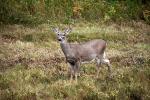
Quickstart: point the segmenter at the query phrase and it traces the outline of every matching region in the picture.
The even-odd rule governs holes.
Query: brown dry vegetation
[[[51,25],[45,24],[40,25],[36,27],[27,27],[20,25],[6,25],[0,28],[0,100],[9,100],[7,99],[16,100],[34,100],[63,99],[73,99],[78,100],[82,99],[89,100],[99,100],[97,99],[107,100],[111,99],[124,100],[130,99],[131,100],[146,100],[150,99],[150,67],[150,26],[141,22],[130,22],[128,23],[122,23],[118,24],[110,23],[108,25],[104,24],[90,23],[79,23],[72,25],[73,29],[72,33],[68,37],[70,42],[81,42],[86,41],[91,39],[100,38],[106,40],[108,43],[107,54],[112,64],[113,68],[113,77],[110,81],[107,77],[107,68],[103,66],[100,73],[99,79],[95,79],[95,74],[96,70],[94,64],[86,64],[81,66],[80,71],[81,74],[79,78],[79,82],[77,84],[73,83],[69,83],[67,63],[66,65],[65,61],[64,56],[60,48],[58,43],[55,38],[55,34],[51,30]],[[61,27],[65,27],[65,25],[58,25]]]

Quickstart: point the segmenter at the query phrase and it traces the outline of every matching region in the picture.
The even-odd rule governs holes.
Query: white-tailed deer
[[[111,66],[109,61],[106,57],[105,52],[106,46],[106,42],[104,40],[98,39],[93,40],[83,43],[76,44],[70,43],[67,42],[66,35],[71,32],[71,29],[69,28],[67,29],[63,32],[59,31],[59,29],[58,28],[54,28],[53,31],[57,34],[57,38],[60,43],[61,48],[65,56],[66,60],[70,67],[71,75],[70,79],[72,80],[73,76],[75,76],[75,80],[77,81],[78,74],[80,65],[82,62],[88,62],[94,60],[96,61],[97,71],[97,78],[99,74],[99,68],[101,64],[102,63],[106,64],[108,67],[109,74],[111,74]]]

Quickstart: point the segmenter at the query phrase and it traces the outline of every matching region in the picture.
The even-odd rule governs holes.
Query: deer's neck
[[[65,42],[61,42],[63,43],[60,43],[61,48],[63,52],[66,57],[73,57],[74,55],[71,48],[69,43]]]

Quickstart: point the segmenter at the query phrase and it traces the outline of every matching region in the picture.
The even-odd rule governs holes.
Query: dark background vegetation
[[[120,22],[119,21],[139,20],[143,20],[147,22],[148,23],[150,23],[150,11],[149,13],[150,7],[150,1],[148,0],[0,0],[0,20],[1,24],[17,23],[28,24],[34,23],[34,24],[46,22],[47,23],[60,22],[66,24],[73,23],[80,20],[87,21],[116,21]]]
[[[0,0],[0,100],[72,100],[150,100],[150,0]],[[103,65],[101,67],[99,78],[95,78],[96,72],[95,63],[89,64],[81,65],[80,70],[80,75],[78,78],[78,83],[73,82],[70,84],[67,64],[65,63],[65,59],[55,35],[50,28],[60,26],[60,30],[70,26],[72,27],[72,32],[67,37],[69,42],[83,42],[94,39],[104,39],[107,43],[106,53],[112,64],[112,79],[108,78],[107,66]]]

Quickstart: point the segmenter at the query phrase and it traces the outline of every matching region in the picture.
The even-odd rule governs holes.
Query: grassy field
[[[78,83],[74,82],[70,83],[68,74],[68,70],[67,65],[63,54],[58,43],[55,38],[55,34],[50,30],[53,25],[43,24],[36,27],[28,27],[20,25],[6,25],[0,27],[0,100],[51,100],[55,99],[62,100],[124,100],[150,100],[150,26],[141,22],[130,22],[128,23],[123,23],[119,24],[111,23],[107,24],[87,23],[79,23],[72,25],[73,29],[72,33],[68,37],[69,42],[82,42],[87,41],[93,39],[99,38],[103,39],[107,41],[108,45],[106,52],[111,62],[112,66],[112,79],[107,79],[107,68],[104,64],[101,68],[100,74],[98,79],[95,78],[96,72],[95,64],[86,64],[81,66],[80,71],[81,75],[80,75]],[[62,29],[67,26],[61,24]]]

